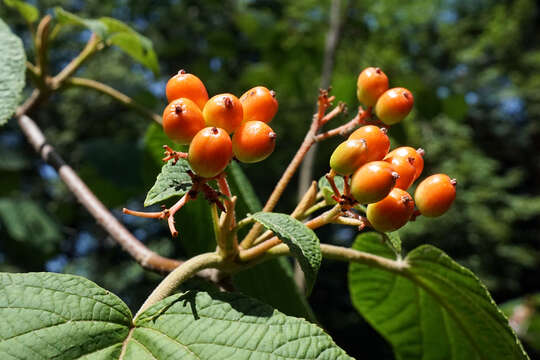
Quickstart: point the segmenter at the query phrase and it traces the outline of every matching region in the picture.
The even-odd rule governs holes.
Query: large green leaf
[[[353,359],[345,354],[322,329],[302,319],[287,316],[262,303],[240,294],[198,291],[189,291],[171,296],[149,308],[132,323],[132,317],[126,305],[114,295],[88,280],[71,275],[42,273],[23,274],[0,274],[0,313],[4,320],[0,324],[0,358],[8,360],[15,359],[117,359],[132,360],[151,359],[155,360],[176,359],[251,359],[299,359],[338,360]]]
[[[22,90],[25,83],[25,66],[26,58],[22,42],[19,38],[12,33],[7,25],[0,19],[0,126],[6,123],[15,111],[19,103]]]
[[[0,323],[0,358],[8,360],[15,359],[76,359],[84,357],[88,359],[117,359],[123,341],[128,335],[131,322],[131,313],[127,306],[117,297],[86,279],[70,275],[45,273],[12,274],[0,273],[0,315],[2,319]]]
[[[253,218],[272,231],[289,247],[292,254],[297,258],[306,278],[306,288],[308,295],[313,287],[322,259],[319,240],[313,231],[299,221],[286,214],[264,212],[260,212],[253,215]]]
[[[170,198],[177,196],[179,197],[184,195],[192,187],[192,182],[190,176],[186,173],[190,168],[188,162],[183,159],[179,159],[175,165],[172,159],[163,166],[161,172],[157,177],[155,184],[149,191],[145,200],[144,205],[149,206],[157,203],[161,203]]]
[[[17,10],[20,14],[28,23],[32,23],[36,21],[39,16],[39,12],[37,8],[32,5],[20,0],[4,0],[4,3],[8,6]]]
[[[154,52],[152,41],[146,37],[138,33],[126,24],[116,19],[108,17],[104,17],[97,19],[84,19],[59,7],[55,8],[58,23],[84,26],[95,33],[109,45],[115,45],[134,59],[140,63],[153,71],[156,76],[159,72],[159,66],[156,53]]]
[[[454,359],[465,360],[472,359],[507,360],[528,358],[505,317],[497,307],[484,285],[467,269],[459,265],[440,250],[432,246],[424,245],[411,252],[404,260],[408,265],[407,269],[397,274],[355,263],[350,265],[349,274],[349,285],[353,303],[356,308],[372,326],[386,338],[393,347],[397,359]],[[395,255],[382,241],[382,235],[374,233],[367,233],[359,236],[353,245],[355,249],[394,259]]]

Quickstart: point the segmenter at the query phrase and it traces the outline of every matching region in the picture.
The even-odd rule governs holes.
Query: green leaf
[[[85,19],[65,10],[60,7],[56,7],[55,12],[56,18],[59,24],[68,25],[75,25],[82,26],[87,28],[98,36],[102,39],[106,39],[108,34],[108,30],[106,25],[102,21],[94,19]]]
[[[240,294],[193,290],[171,296],[154,305],[142,313],[133,324],[130,311],[119,298],[88,280],[72,275],[45,273],[11,274],[1,273],[0,278],[0,312],[4,320],[0,324],[0,359],[114,359],[133,360],[149,359],[158,360],[187,358],[206,360],[233,359],[238,360],[291,359],[345,360],[351,359],[322,329],[302,319],[287,316],[267,305]]]
[[[103,17],[99,19],[84,19],[59,7],[55,8],[58,23],[84,26],[95,33],[109,45],[114,45],[143,65],[153,71],[154,75],[159,74],[159,66],[156,53],[154,52],[152,41],[134,30],[126,24],[116,19],[108,17]]]
[[[23,18],[29,23],[33,23],[37,20],[39,16],[39,12],[37,8],[32,5],[20,0],[4,0],[4,3],[8,6],[18,11]]]
[[[158,175],[154,185],[147,194],[146,198],[144,202],[144,206],[149,206],[157,203],[161,203],[170,198],[176,196],[180,197],[187,193],[191,187],[192,184],[191,179],[187,173],[190,168],[188,162],[183,159],[179,159],[174,165],[172,159],[162,167],[162,172]]]
[[[306,278],[306,289],[308,294],[311,293],[321,263],[322,257],[319,240],[313,231],[299,221],[286,214],[264,212],[260,212],[253,215],[253,218],[272,231],[289,247],[292,254],[297,258]]]
[[[0,324],[0,359],[74,359],[85,356],[90,359],[111,359],[118,356],[123,340],[128,336],[131,319],[131,313],[127,306],[116,296],[83,278],[70,275],[45,273],[12,274],[0,273],[0,314],[3,320]]]
[[[154,52],[152,41],[146,37],[138,33],[122,22],[116,19],[107,17],[103,17],[100,19],[107,27],[110,35],[107,41],[111,44],[116,46],[140,63],[153,71],[154,75],[159,75],[159,66],[156,53]]]
[[[397,359],[457,359],[461,360],[476,359],[529,359],[501,311],[497,307],[484,285],[467,269],[459,265],[440,250],[430,245],[424,245],[414,250],[404,260],[409,267],[401,273],[397,274],[355,263],[351,264],[349,270],[349,285],[353,304],[363,317],[379,332],[384,336],[393,347]],[[382,235],[375,233],[367,233],[358,236],[352,248],[393,259],[395,255],[383,242]]]
[[[25,69],[26,58],[22,42],[19,38],[12,33],[7,25],[0,19],[0,126],[6,123],[15,111],[19,103],[22,91],[25,84]]]
[[[324,176],[319,179],[319,180],[318,184],[319,188],[323,195],[327,204],[331,205],[335,205],[336,201],[332,198],[332,195],[334,195],[334,192],[328,181],[325,176]],[[341,193],[343,193],[344,185],[344,181],[343,177],[339,176],[335,176],[334,179],[336,186]]]
[[[50,254],[56,250],[56,245],[62,240],[62,236],[56,224],[47,214],[45,210],[40,207],[33,201],[22,199],[9,199],[5,198],[0,200],[0,218],[11,238],[17,241],[25,243],[36,249],[41,249],[45,254]]]
[[[126,356],[138,354],[144,346],[158,359],[167,359],[173,352],[179,358],[190,355],[196,359],[322,359],[335,360],[352,359],[341,350],[322,329],[302,319],[287,316],[269,306],[242,295],[231,293],[189,291],[183,294],[174,295],[147,309],[136,321],[136,328],[128,345]]]

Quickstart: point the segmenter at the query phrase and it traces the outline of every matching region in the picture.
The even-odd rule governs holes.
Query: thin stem
[[[165,213],[163,211],[157,212],[144,212],[132,210],[123,207],[122,211],[124,214],[145,218],[153,218],[162,219],[166,217]]]
[[[52,88],[57,89],[61,87],[66,79],[73,75],[78,68],[98,49],[98,45],[100,42],[100,40],[94,32],[90,38],[87,43],[83,50],[67,65],[52,79]]]
[[[305,223],[306,226],[312,229],[315,229],[325,225],[331,222],[338,217],[341,213],[341,206],[337,203],[333,208],[314,218]]]
[[[49,29],[52,19],[51,15],[45,15],[41,20],[38,25],[35,38],[36,57],[37,69],[43,82],[47,75],[47,53],[48,43]]]
[[[341,261],[351,262],[363,264],[381,269],[395,273],[406,274],[409,264],[404,260],[393,260],[365,252],[339,246],[325,244],[321,244],[320,247],[323,258]],[[291,255],[290,250],[285,244],[281,244],[272,248],[266,253],[265,258],[270,258],[278,256],[287,256]]]
[[[308,216],[321,209],[327,206],[328,206],[326,200],[321,200],[321,201],[313,205],[313,206],[306,210],[306,211],[304,214],[304,216]]]
[[[162,125],[162,117],[144,107],[128,96],[121,92],[101,82],[89,79],[77,77],[72,77],[63,81],[67,85],[83,87],[95,90],[109,96],[124,105],[136,111],[142,115]]]
[[[316,200],[317,192],[317,181],[312,181],[311,186],[307,190],[298,204],[295,209],[291,214],[291,216],[298,219],[302,217],[305,213],[307,209],[313,205]]]
[[[201,270],[211,268],[217,268],[222,262],[222,257],[216,253],[204,253],[187,260],[168,275],[161,282],[153,291],[141,307],[135,316],[134,321],[136,320],[138,316],[151,306],[172,294],[175,289],[182,283],[192,277]]]
[[[192,199],[191,195],[190,197],[190,192],[188,191],[184,196],[168,210],[168,225],[172,236],[174,237],[178,236],[178,232],[175,227],[175,223],[174,218],[175,213],[183,207],[188,201]]]

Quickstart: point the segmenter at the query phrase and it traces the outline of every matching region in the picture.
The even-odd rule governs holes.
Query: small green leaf
[[[138,33],[122,22],[112,18],[104,17],[100,19],[107,27],[109,35],[107,42],[116,46],[129,55],[134,59],[146,67],[153,71],[154,75],[159,75],[159,66],[156,53],[153,48],[152,41],[146,37]]]
[[[144,206],[149,206],[154,204],[163,202],[168,199],[176,196],[180,197],[188,192],[192,185],[191,179],[187,173],[190,168],[188,162],[183,159],[179,159],[175,165],[172,159],[162,167],[162,172],[158,175],[154,185],[147,194],[146,198],[144,202]]]
[[[156,76],[159,72],[159,66],[156,53],[154,52],[152,41],[134,30],[126,24],[116,19],[108,17],[103,17],[99,19],[85,19],[66,11],[59,7],[55,9],[59,23],[64,24],[80,25],[86,27],[95,33],[109,45],[114,45],[130,56],[135,60],[151,70]]]
[[[0,126],[5,124],[15,111],[19,103],[22,91],[25,84],[25,69],[26,58],[22,42],[19,38],[12,33],[7,25],[0,19]]]
[[[60,7],[56,7],[55,12],[56,18],[59,24],[70,25],[75,25],[82,26],[87,28],[93,32],[102,39],[106,39],[108,34],[108,30],[106,25],[102,21],[94,19],[85,19],[65,10]]]
[[[397,274],[353,262],[349,268],[349,285],[353,304],[363,317],[379,332],[386,338],[393,348],[397,359],[453,359],[457,360],[480,359],[500,360],[519,359],[528,359],[519,341],[509,326],[508,321],[497,307],[484,285],[467,269],[459,265],[440,250],[430,245],[424,245],[414,250],[403,260],[409,267]],[[389,258],[395,259],[395,254],[385,245],[381,234],[373,233],[359,235],[352,248]]]
[[[331,196],[334,195],[334,191],[325,176],[324,176],[319,179],[318,184],[319,188],[323,195],[327,204],[330,205],[335,205],[336,201]],[[344,181],[343,177],[339,176],[335,176],[334,179],[336,186],[341,193],[343,193],[344,185]]]
[[[240,294],[211,291],[189,291],[171,296],[152,306],[141,314],[134,323],[129,309],[119,298],[88,280],[72,275],[46,273],[10,274],[0,273],[0,314],[3,320],[0,324],[0,359],[92,359],[155,360],[184,359],[217,360],[280,360],[287,359],[352,360],[321,328],[302,319],[287,316],[267,305]]]
[[[20,0],[4,0],[4,3],[8,6],[18,11],[23,18],[29,23],[33,23],[37,20],[39,16],[39,12],[37,8],[32,5]]]
[[[272,231],[289,247],[292,254],[297,258],[306,278],[306,289],[308,294],[311,293],[321,263],[322,257],[319,240],[313,231],[299,221],[286,214],[264,212],[260,212],[253,215],[253,218]]]

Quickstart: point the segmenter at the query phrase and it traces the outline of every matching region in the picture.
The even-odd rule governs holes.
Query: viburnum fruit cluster
[[[377,125],[366,125],[359,128],[350,135],[348,139],[337,146],[330,159],[331,170],[327,177],[334,191],[334,199],[339,202],[349,215],[356,216],[351,210],[358,204],[367,204],[367,224],[376,230],[382,232],[395,231],[419,215],[430,217],[440,216],[449,209],[456,195],[456,180],[444,174],[438,174],[428,177],[418,185],[413,199],[407,191],[413,183],[421,175],[424,165],[424,150],[405,146],[390,151],[390,141],[387,133],[388,127],[401,121],[408,115],[412,108],[414,99],[410,91],[401,87],[389,89],[388,78],[380,68],[368,67],[360,73],[357,83],[357,98],[367,109],[366,113],[371,117],[373,109]],[[344,194],[341,194],[334,181],[336,174],[344,177]]]
[[[188,192],[172,207],[159,212],[142,212],[124,209],[124,213],[142,217],[168,219],[171,235],[176,236],[177,232],[174,225],[174,214],[189,201],[196,198],[199,193],[203,193],[208,201],[216,205],[224,212],[234,207],[224,171],[233,158],[245,163],[259,162],[267,158],[275,148],[276,134],[268,124],[276,114],[278,107],[275,93],[262,86],[255,87],[247,91],[239,98],[230,93],[222,93],[209,98],[205,85],[198,77],[181,69],[177,74],[170,78],[166,86],[166,95],[169,103],[163,112],[162,123],[165,134],[177,144],[190,146],[187,153],[176,151],[164,144],[165,154],[164,161],[173,160],[174,165],[180,158],[187,159],[191,169],[187,172],[193,183]],[[219,192],[206,183],[211,180],[217,180]],[[225,206],[220,200],[225,197]]]
[[[212,178],[222,173],[233,157],[242,162],[252,163],[264,160],[273,152],[275,146],[276,134],[267,124],[271,121],[278,109],[278,103],[275,97],[275,93],[262,86],[255,87],[247,91],[239,98],[229,92],[216,95],[209,99],[207,91],[202,81],[194,75],[181,70],[170,79],[166,86],[166,93],[169,103],[163,112],[163,128],[166,135],[172,140],[180,144],[189,145],[187,158],[191,167],[196,174],[204,178]]]

